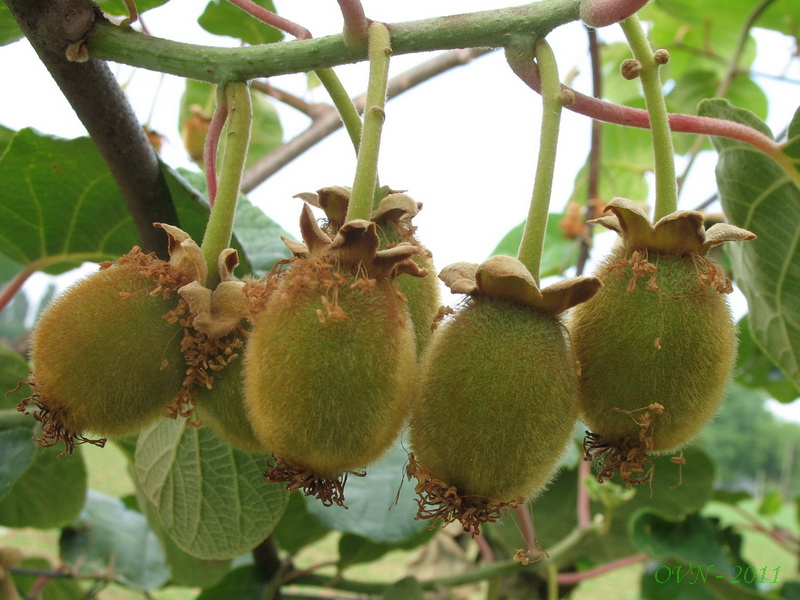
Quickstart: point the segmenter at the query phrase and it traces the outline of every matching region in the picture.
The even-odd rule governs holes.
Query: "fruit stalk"
[[[342,122],[354,147],[355,152],[358,153],[359,146],[362,133],[362,123],[357,109],[338,77],[332,68],[318,69],[315,73],[326,90],[338,112]]]
[[[536,42],[533,50],[541,79],[543,107],[537,168],[529,211],[517,257],[528,269],[538,284],[542,251],[544,244],[556,156],[562,104],[560,84],[555,57],[548,43],[542,39]],[[508,52],[508,62],[534,59],[529,50],[523,51],[509,47]]]
[[[366,107],[364,115],[364,121],[359,148],[358,159],[352,192],[346,217],[347,221],[358,219],[368,220],[372,211],[377,185],[377,166],[382,128],[385,117],[385,108],[389,62],[392,53],[389,30],[382,23],[374,22],[369,26],[369,54],[370,68]]]
[[[677,211],[677,186],[674,162],[674,153],[668,116],[659,73],[660,64],[656,60],[646,35],[637,16],[634,15],[620,23],[634,57],[641,65],[640,77],[648,115],[653,143],[656,190],[656,198],[653,224],[664,216]]]
[[[219,281],[219,274],[217,268],[218,257],[223,250],[229,247],[232,235],[233,224],[242,176],[249,144],[252,118],[252,108],[248,85],[244,82],[233,82],[227,84],[224,91],[228,108],[228,117],[226,127],[226,143],[223,156],[220,161],[219,182],[215,202],[211,212],[201,247],[209,269],[207,287],[213,289]]]

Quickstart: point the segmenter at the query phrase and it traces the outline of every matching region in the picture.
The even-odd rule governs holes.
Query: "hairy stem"
[[[562,104],[561,97],[561,87],[554,55],[547,41],[538,40],[533,48],[526,49],[510,46],[507,50],[508,63],[532,62],[534,52],[542,84],[542,117],[539,141],[539,152],[532,196],[529,210],[517,257],[528,269],[538,284],[542,252],[544,244],[556,156]]]
[[[332,68],[315,70],[316,74],[330,96],[332,101],[347,132],[356,153],[357,155],[362,133],[362,124],[358,109],[350,98],[338,77]]]
[[[244,80],[275,75],[310,71],[364,60],[364,53],[348,47],[341,34],[312,39],[236,48],[221,48],[180,43],[145,35],[111,25],[98,27],[88,44],[92,57],[215,83]],[[578,19],[580,0],[544,0],[527,5],[388,25],[392,36],[392,48],[395,55],[447,49],[495,47],[505,46],[513,34],[529,35],[534,30],[538,36],[543,36],[556,27]]]
[[[654,154],[656,197],[653,222],[677,210],[677,186],[672,139],[659,71],[661,66],[654,58],[652,49],[637,15],[635,15],[621,22],[621,26],[631,48],[634,57],[641,65],[640,78],[650,123]]]
[[[252,109],[250,95],[247,84],[242,82],[234,82],[227,85],[224,90],[226,103],[228,108],[228,118],[225,131],[226,141],[223,156],[220,162],[218,189],[215,203],[211,212],[201,247],[205,256],[209,271],[207,286],[213,289],[219,281],[219,277],[217,261],[220,253],[230,245],[231,236],[243,169],[249,143],[252,118]]]
[[[646,554],[636,554],[610,562],[592,569],[573,573],[562,573],[557,575],[557,582],[562,585],[575,585],[582,581],[599,576],[620,568],[648,560],[649,556]]]
[[[369,26],[369,47],[370,69],[363,128],[359,145],[358,158],[352,193],[347,212],[346,220],[363,219],[368,220],[371,214],[377,183],[377,169],[380,141],[385,114],[385,108],[389,64],[391,53],[391,41],[389,31],[384,24],[375,22]]]

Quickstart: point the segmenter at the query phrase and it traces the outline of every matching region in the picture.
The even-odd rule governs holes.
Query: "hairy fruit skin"
[[[298,259],[284,275],[263,311],[258,315],[248,342],[245,357],[245,394],[248,411],[255,434],[277,458],[322,478],[337,479],[344,473],[359,470],[379,457],[395,439],[406,417],[415,366],[414,338],[404,301],[389,278],[369,280],[334,271],[330,264],[314,259]],[[338,281],[331,289],[325,282]]]
[[[530,307],[501,299],[478,296],[470,299],[465,307],[436,330],[420,367],[418,394],[412,409],[410,440],[415,459],[435,478],[456,489],[461,498],[480,507],[486,499],[496,503],[510,503],[535,495],[549,481],[570,438],[577,416],[575,365],[563,328],[556,318]]]
[[[715,414],[724,396],[734,363],[736,346],[735,327],[723,291],[723,277],[714,263],[698,255],[635,254],[628,259],[620,247],[601,265],[597,274],[604,286],[592,300],[574,308],[569,323],[571,338],[581,369],[579,398],[584,421],[594,433],[609,441],[630,437],[638,439],[644,428],[633,419],[644,408],[657,403],[663,407],[663,413],[653,415],[648,451],[665,452],[678,450],[689,442]]]
[[[128,263],[109,267],[78,282],[44,311],[33,333],[31,356],[35,375],[34,384],[36,405],[51,415],[65,436],[78,436],[90,432],[106,436],[119,436],[134,433],[165,412],[165,407],[181,388],[184,368],[180,325],[168,322],[162,317],[176,307],[177,301],[150,294],[156,286],[154,279],[141,273],[138,265]]]

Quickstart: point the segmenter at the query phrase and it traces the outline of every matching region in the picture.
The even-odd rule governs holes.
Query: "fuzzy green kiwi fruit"
[[[446,522],[459,520],[465,530],[476,534],[481,523],[498,519],[502,508],[515,506],[541,491],[553,475],[572,434],[578,416],[576,363],[558,313],[592,295],[598,283],[594,278],[580,278],[540,291],[525,267],[514,258],[496,256],[478,266],[460,262],[447,268],[440,276],[452,290],[471,294],[458,310],[438,326],[421,361],[410,426],[411,451],[408,474],[416,476],[420,510],[417,518],[440,518]]]
[[[651,227],[642,209],[628,200],[616,199],[609,206],[614,215],[597,221],[622,235],[622,243],[600,265],[596,274],[604,286],[591,300],[574,308],[567,325],[580,367],[579,400],[583,420],[590,430],[585,441],[586,458],[598,460],[600,482],[618,472],[627,486],[649,481],[651,456],[678,451],[695,437],[719,410],[734,365],[737,342],[735,325],[725,296],[732,288],[719,266],[706,256],[710,247],[723,241],[753,239],[753,234],[729,225],[716,225],[705,232],[700,213],[685,211],[667,216]]]
[[[22,411],[36,410],[35,416],[42,424],[41,444],[50,446],[62,440],[70,453],[76,443],[91,441],[85,435],[120,436],[134,433],[167,411],[165,407],[180,389],[183,378],[184,361],[180,346],[182,334],[180,325],[163,318],[178,305],[175,295],[168,299],[151,293],[157,286],[156,277],[146,272],[166,264],[153,257],[133,252],[127,261],[120,261],[80,281],[51,303],[42,314],[33,332],[31,350],[33,396],[20,406]]]
[[[333,241],[319,229],[306,206],[301,224],[307,245],[286,242],[298,257],[283,271],[263,311],[256,318],[245,352],[245,398],[250,421],[257,438],[271,451],[277,462],[267,476],[272,481],[286,481],[290,487],[301,487],[327,504],[343,502],[343,482],[346,474],[359,471],[382,455],[399,433],[406,418],[416,364],[414,337],[404,299],[397,291],[390,276],[373,273],[416,252],[415,248],[397,248],[387,255],[378,250],[374,223],[361,221],[343,225]],[[366,240],[367,251],[358,250]]]

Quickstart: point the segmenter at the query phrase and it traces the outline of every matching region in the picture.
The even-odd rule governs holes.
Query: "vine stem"
[[[340,80],[332,68],[316,69],[315,73],[331,98],[332,101],[347,132],[356,153],[358,153],[362,132],[362,123],[358,110],[345,89]]]
[[[219,143],[228,113],[227,101],[224,86],[218,86],[216,92],[216,105],[209,126],[204,145],[203,159],[207,188],[207,195],[210,207],[213,209],[215,203],[217,191],[217,175],[216,166]]]
[[[536,41],[533,50],[541,79],[543,109],[540,133],[539,152],[532,196],[527,219],[517,257],[526,267],[534,277],[538,286],[542,251],[544,244],[556,156],[562,104],[561,97],[561,87],[555,57],[548,43],[541,39]],[[524,49],[511,45],[507,50],[507,61],[516,63],[532,60],[531,48]]]
[[[647,110],[649,117],[654,156],[656,196],[653,222],[677,210],[677,186],[673,147],[670,126],[659,71],[661,66],[654,57],[653,52],[638,16],[634,15],[620,23],[634,57],[641,65],[640,77]]]
[[[247,151],[249,145],[252,116],[252,109],[249,88],[245,82],[231,82],[224,87],[225,100],[228,108],[228,116],[225,134],[226,143],[220,163],[220,173],[215,203],[211,212],[201,247],[207,263],[209,272],[206,286],[213,289],[219,281],[219,277],[217,261],[220,253],[230,245],[234,218]]]
[[[391,54],[391,38],[387,28],[383,23],[374,22],[369,25],[369,58],[370,66],[366,105],[362,133],[359,145],[358,158],[352,193],[346,217],[348,221],[356,219],[369,219],[377,186],[377,167],[381,136],[385,113],[389,63]]]

